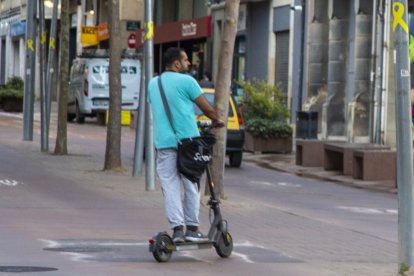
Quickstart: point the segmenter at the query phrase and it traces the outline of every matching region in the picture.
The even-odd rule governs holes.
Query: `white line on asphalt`
[[[234,255],[240,257],[242,260],[248,263],[254,264],[255,262],[249,259],[249,258],[246,254],[238,253],[234,251],[233,250],[232,255]]]
[[[181,256],[182,256],[194,259],[195,260],[207,263],[211,263],[211,261],[198,257],[197,257],[192,254],[194,252],[192,251],[179,251]]]
[[[66,252],[58,252],[65,255],[69,255],[71,260],[77,262],[91,262],[85,259],[89,258],[92,258],[93,256],[82,253]]]
[[[1,179],[0,181],[0,185],[11,186],[16,186],[20,183],[18,181],[14,180],[5,179]]]
[[[291,183],[281,182],[276,183],[280,186],[291,187],[302,187],[300,186],[302,185],[298,184]]]
[[[40,240],[48,244],[48,247],[53,248],[57,248],[63,246],[94,246],[98,245],[99,246],[139,246],[148,245],[148,243],[140,242],[122,242],[118,241],[114,242],[110,242],[90,241],[64,241],[60,242],[49,240],[42,239]]]
[[[263,181],[251,181],[249,182],[250,184],[259,185],[272,186],[273,184],[269,182]]]
[[[251,181],[248,183],[255,185],[273,186],[277,185],[283,187],[302,187],[300,186],[302,185],[298,184],[283,182],[279,182],[273,183],[265,181]]]
[[[234,243],[234,246],[239,247],[255,247],[263,249],[266,248],[260,245],[254,244],[249,241],[245,241],[241,243]]]
[[[363,207],[345,206],[336,206],[337,209],[340,209],[349,211],[357,213],[372,214],[398,214],[398,210],[394,209],[390,209],[372,208]]]

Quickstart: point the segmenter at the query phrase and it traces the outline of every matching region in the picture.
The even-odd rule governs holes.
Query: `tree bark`
[[[105,160],[104,170],[121,170],[121,103],[122,99],[120,70],[121,64],[121,43],[119,43],[120,39],[120,18],[119,14],[120,8],[119,0],[109,0],[109,24],[110,42],[109,40],[110,47],[109,70],[109,87],[110,91],[109,106],[109,117],[108,121]]]
[[[57,135],[54,153],[58,155],[65,155],[68,153],[67,146],[67,102],[68,82],[69,60],[69,1],[65,0],[61,2],[61,19],[60,40],[61,38],[60,47],[60,88],[58,100],[58,118]]]
[[[215,101],[215,106],[218,112],[220,119],[227,123],[227,118],[230,93],[232,66],[233,56],[237,26],[240,0],[226,0],[225,11],[224,29],[221,44],[221,48],[219,58],[219,66],[216,80]],[[215,134],[217,138],[217,142],[213,150],[213,156],[212,175],[215,186],[215,193],[220,195],[221,198],[224,198],[224,188],[223,181],[225,161],[226,132],[226,128],[215,129]]]

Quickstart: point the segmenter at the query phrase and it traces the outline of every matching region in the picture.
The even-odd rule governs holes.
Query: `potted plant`
[[[245,129],[246,133],[245,142],[245,150],[255,152],[265,152],[288,153],[292,152],[292,127],[288,124],[288,120],[290,113],[285,104],[285,96],[279,87],[266,83],[265,81],[253,79],[252,82],[246,81],[239,82],[240,86],[244,89],[246,96],[243,100],[243,112],[245,120]]]
[[[6,84],[6,86],[0,89],[0,106],[4,111],[11,112],[22,112],[23,106],[23,90],[24,84],[21,78],[17,77],[11,77]]]

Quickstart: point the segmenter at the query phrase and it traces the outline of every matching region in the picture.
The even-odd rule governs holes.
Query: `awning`
[[[206,16],[208,17],[204,17],[168,23],[155,27],[154,34],[154,44],[160,44],[170,42],[181,41],[186,40],[197,39],[211,36],[211,16]],[[142,46],[143,44],[144,29],[137,30],[137,46]]]

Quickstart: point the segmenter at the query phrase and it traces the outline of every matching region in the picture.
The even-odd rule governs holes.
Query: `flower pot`
[[[244,150],[252,152],[271,153],[292,153],[292,137],[284,138],[271,138],[267,139],[260,137],[256,137],[249,133],[250,132],[245,132],[245,137]]]

